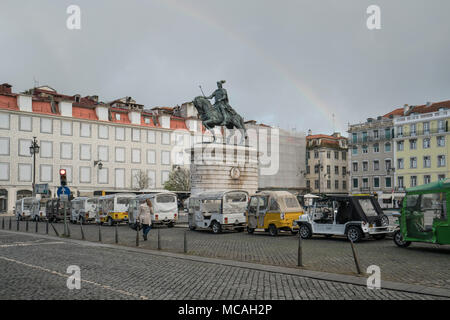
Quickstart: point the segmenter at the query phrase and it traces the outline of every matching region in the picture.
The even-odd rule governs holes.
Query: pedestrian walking
[[[152,204],[150,199],[146,199],[145,203],[141,204],[139,208],[139,213],[137,219],[142,226],[143,233],[143,237],[144,241],[147,241],[147,236],[149,232],[151,229],[151,216],[153,213],[153,209]]]

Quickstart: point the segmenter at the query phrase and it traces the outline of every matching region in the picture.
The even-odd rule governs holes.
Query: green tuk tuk
[[[407,247],[413,242],[423,242],[437,244],[450,244],[450,178],[437,182],[406,189],[406,195],[404,199],[400,217],[399,218],[399,227],[394,233],[394,241],[397,246],[402,247]]]

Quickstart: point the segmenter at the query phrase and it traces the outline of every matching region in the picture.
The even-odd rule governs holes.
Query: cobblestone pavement
[[[0,299],[189,299],[199,299],[206,300],[225,299],[229,300],[240,299],[387,299],[438,299],[431,296],[386,290],[370,290],[362,286],[318,280],[272,272],[260,271],[243,268],[133,252],[123,250],[90,246],[68,242],[63,239],[36,238],[25,234],[10,234],[0,231]],[[71,265],[78,265],[81,271],[81,290],[69,290],[66,285],[68,277],[67,267]]]
[[[277,237],[272,237],[263,233],[257,233],[250,235],[245,232],[241,233],[226,233],[215,235],[208,231],[190,231],[184,228],[173,228],[161,227],[151,229],[148,241],[144,242],[141,234],[139,246],[143,248],[157,249],[157,234],[160,233],[161,245],[162,250],[174,252],[183,252],[183,238],[186,231],[189,254],[206,257],[218,258],[295,268],[297,263],[298,236],[294,236],[289,233],[284,233]],[[391,239],[379,240],[365,240],[355,245],[363,270],[372,265],[378,265],[381,269],[381,275],[383,280],[423,285],[423,286],[450,289],[450,246],[442,246],[414,243],[407,249],[397,247]],[[338,237],[327,239],[321,235],[308,240],[302,240],[303,248],[303,262],[306,269],[324,272],[355,275],[356,271],[350,244],[343,238]],[[124,225],[117,227],[120,245],[130,246],[134,247],[136,243],[136,232]],[[101,226],[102,242],[111,244],[115,243],[115,227]],[[98,225],[84,225],[83,229],[87,240],[98,242]],[[80,225],[69,225],[72,239],[81,239]],[[29,222],[29,233],[35,233],[35,222]],[[45,233],[45,223],[40,223],[38,233]],[[63,223],[53,224],[62,235]],[[19,229],[25,233],[26,223],[21,221]],[[12,220],[12,230],[16,230],[16,221]],[[55,235],[53,229],[49,225],[49,235]],[[5,220],[5,230],[9,227],[9,220]]]

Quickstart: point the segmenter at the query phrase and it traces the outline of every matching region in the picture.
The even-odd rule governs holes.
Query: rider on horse
[[[219,88],[215,90],[210,96],[204,98],[210,99],[214,98],[215,100],[214,107],[216,107],[221,113],[223,117],[223,122],[219,125],[223,126],[226,125],[229,121],[230,116],[234,116],[237,114],[236,113],[229,104],[228,95],[226,89],[223,88],[222,85],[225,81],[226,80],[222,80],[217,82],[217,87]]]

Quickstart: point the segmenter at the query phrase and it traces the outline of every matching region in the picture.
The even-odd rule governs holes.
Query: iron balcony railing
[[[395,137],[398,138],[407,138],[412,137],[425,136],[435,134],[445,134],[449,132],[448,128],[433,128],[435,129],[423,130],[423,129],[410,132],[407,133],[401,132],[396,133]]]

